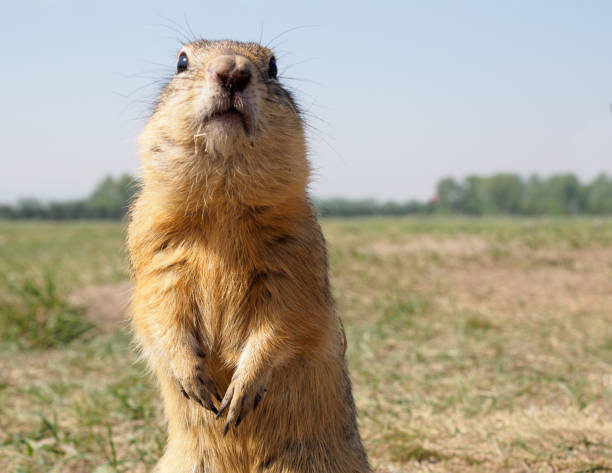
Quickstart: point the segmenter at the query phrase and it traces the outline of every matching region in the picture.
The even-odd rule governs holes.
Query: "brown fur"
[[[354,406],[343,353],[343,342],[330,295],[325,244],[305,189],[309,173],[302,122],[292,98],[275,79],[266,76],[272,51],[253,43],[199,41],[183,47],[189,57],[189,70],[176,75],[163,91],[158,106],[139,139],[144,173],[141,194],[132,206],[128,243],[136,288],[132,306],[134,331],[143,353],[160,384],[168,426],[168,447],[155,472],[331,472],[346,473],[370,471],[356,425]],[[223,53],[247,58],[254,75],[244,94],[255,112],[256,124],[253,133],[202,121],[202,112],[219,94],[206,71],[214,58]],[[221,407],[223,411],[218,420],[213,412]]]

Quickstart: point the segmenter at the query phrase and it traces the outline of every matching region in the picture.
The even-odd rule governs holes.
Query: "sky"
[[[310,192],[317,197],[341,196],[399,200],[431,198],[439,178],[509,171],[523,175],[573,172],[586,181],[601,172],[612,174],[612,27],[612,1],[466,1],[338,2],[313,0],[300,2],[208,1],[84,1],[44,2],[3,0],[0,21],[0,202],[11,203],[22,197],[62,200],[86,196],[103,176],[140,172],[136,141],[161,85],[173,74],[181,38],[194,35],[209,39],[255,40],[271,45],[277,56],[281,81],[294,92],[307,113],[309,154],[314,171]]]

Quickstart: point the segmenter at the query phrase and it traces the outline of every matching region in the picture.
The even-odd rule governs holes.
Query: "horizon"
[[[591,183],[599,177],[604,177],[612,179],[612,174],[602,172],[596,175],[591,179],[582,179],[575,173],[571,172],[561,173],[554,173],[546,175],[537,174],[523,175],[512,172],[500,172],[483,175],[470,174],[462,176],[441,176],[435,183],[429,196],[424,198],[413,197],[402,200],[393,198],[387,199],[367,195],[359,196],[331,195],[323,196],[315,195],[307,189],[308,196],[316,201],[344,200],[357,202],[358,201],[374,201],[381,204],[388,203],[409,203],[416,202],[421,204],[431,202],[438,198],[437,186],[443,179],[452,179],[459,184],[464,184],[467,179],[473,177],[484,179],[488,179],[495,176],[505,175],[516,176],[524,183],[533,178],[539,179],[545,181],[554,177],[565,176],[569,175],[577,178],[580,185],[585,186]],[[36,196],[24,196],[17,198],[14,202],[0,201],[0,206],[4,205],[15,206],[27,201],[36,201],[41,204],[62,203],[72,202],[89,199],[97,188],[107,179],[117,180],[123,177],[127,176],[139,182],[140,178],[137,174],[123,173],[115,175],[107,174],[101,177],[86,194],[66,199],[42,199]]]
[[[605,1],[585,4],[546,1],[535,5],[525,1],[504,5],[484,2],[388,3],[384,6],[323,4],[288,6],[278,1],[259,6],[249,4],[205,5],[193,1],[171,6],[159,1],[96,5],[67,2],[55,7],[39,1],[26,6],[10,0],[2,20],[3,90],[8,91],[0,118],[5,144],[2,155],[3,179],[0,202],[11,204],[22,198],[61,201],[85,197],[105,175],[137,174],[139,163],[135,141],[159,84],[151,83],[171,76],[179,44],[174,36],[184,34],[215,38],[271,41],[278,58],[281,81],[294,90],[309,119],[308,140],[313,171],[310,193],[317,198],[373,198],[382,202],[431,199],[438,179],[508,172],[524,176],[575,173],[583,183],[602,173],[612,174],[612,64],[604,60],[612,44],[612,34],[606,22],[612,9]]]

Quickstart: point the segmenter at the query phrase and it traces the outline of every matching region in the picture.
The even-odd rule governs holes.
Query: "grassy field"
[[[349,361],[363,439],[374,468],[382,472],[612,472],[612,221],[586,220],[367,219],[323,222],[329,245],[334,293],[347,330]],[[0,223],[0,472],[147,472],[163,450],[165,438],[158,394],[135,357],[126,324],[98,315],[96,302],[86,310],[68,303],[77,291],[87,291],[81,301],[95,301],[96,290],[104,295],[128,276],[123,246],[124,230],[118,223]]]

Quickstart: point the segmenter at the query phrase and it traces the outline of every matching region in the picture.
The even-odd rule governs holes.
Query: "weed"
[[[10,295],[5,295],[0,301],[0,335],[4,341],[16,343],[20,348],[35,349],[45,349],[63,346],[91,330],[95,325],[84,318],[82,309],[72,307],[57,294],[55,282],[53,276],[50,272],[46,272],[42,283],[38,283],[30,279],[26,279],[18,283],[14,283],[5,277],[4,282],[9,291]]]
[[[490,330],[494,328],[494,325],[487,319],[480,316],[476,315],[469,318],[465,321],[464,327],[464,331],[468,334],[481,334]]]

